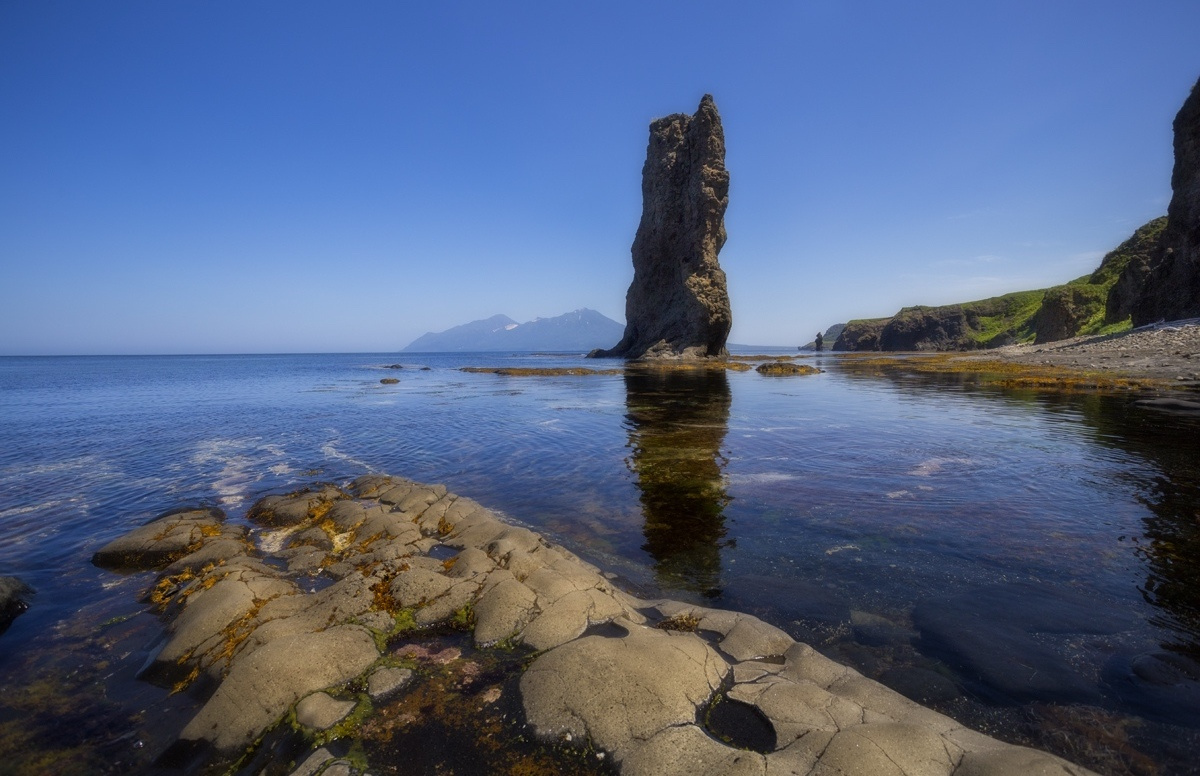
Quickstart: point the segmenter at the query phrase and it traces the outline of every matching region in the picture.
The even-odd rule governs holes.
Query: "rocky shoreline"
[[[1163,323],[1158,323],[1113,335],[1079,337],[1037,345],[1011,345],[963,357],[978,360],[1000,360],[1018,364],[1062,367],[1072,369],[1111,372],[1131,377],[1161,381],[1174,387],[1189,389],[1200,389],[1200,318]]]
[[[103,547],[93,561],[119,571],[156,570],[159,576],[145,598],[164,622],[165,640],[140,677],[196,696],[203,705],[159,759],[163,768],[193,772],[228,766],[296,776],[381,772],[357,742],[368,737],[390,741],[394,732],[456,703],[494,750],[504,748],[487,726],[494,717],[514,717],[528,737],[590,769],[627,774],[1091,774],[1052,755],[998,741],[961,725],[827,658],[756,617],[668,600],[642,601],[620,590],[608,575],[528,529],[508,524],[477,503],[434,486],[369,474],[343,486],[327,485],[260,500],[247,515],[250,527],[229,522],[219,510],[184,508],[167,513]],[[450,628],[484,657],[472,663],[428,636]],[[440,684],[429,680],[453,662],[460,673]],[[512,715],[488,711],[507,703]]]

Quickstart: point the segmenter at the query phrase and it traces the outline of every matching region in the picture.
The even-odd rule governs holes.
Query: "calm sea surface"
[[[990,733],[1054,750],[1108,773],[1195,773],[1200,743],[1200,421],[1137,406],[1132,397],[1040,394],[974,387],[949,378],[853,371],[831,356],[817,359],[826,374],[789,379],[723,371],[663,372],[630,370],[615,376],[520,378],[458,372],[458,366],[611,366],[574,357],[495,354],[343,354],[261,356],[0,358],[0,575],[16,575],[36,589],[29,608],[0,639],[0,758],[16,751],[72,752],[82,771],[139,769],[197,703],[132,679],[159,628],[136,600],[152,576],[123,577],[92,568],[88,558],[105,542],[180,503],[216,504],[238,520],[259,496],[318,481],[342,481],[370,471],[441,483],[547,535],[622,578],[629,590],[751,611],[874,677]]]

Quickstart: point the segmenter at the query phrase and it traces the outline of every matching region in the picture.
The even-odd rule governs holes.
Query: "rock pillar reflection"
[[[721,472],[726,462],[721,451],[727,431],[731,398],[726,372],[719,368],[638,367],[630,365],[625,372],[628,434],[630,453],[627,462],[636,479],[644,514],[644,549],[653,557],[659,584],[665,588],[692,590],[713,598],[720,595],[721,548],[726,532],[723,511],[729,500]]]

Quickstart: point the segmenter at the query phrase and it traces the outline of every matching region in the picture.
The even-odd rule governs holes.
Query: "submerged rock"
[[[913,617],[921,635],[922,650],[943,657],[972,677],[976,691],[1002,702],[1021,700],[1098,702],[1100,696],[1096,687],[1077,672],[1067,657],[1042,644],[1045,634],[1111,634],[1127,628],[1131,623],[1110,614],[1092,598],[1065,590],[1055,590],[1027,584],[995,584],[943,599],[923,600],[914,611]]]
[[[16,577],[6,576],[0,576],[0,633],[4,632],[16,617],[28,609],[28,605],[25,599],[32,592],[31,588]]]
[[[727,238],[723,220],[728,201],[729,176],[724,164],[725,148],[721,121],[711,95],[704,96],[695,115],[675,114],[652,122],[642,182],[643,211],[632,249],[634,276],[626,297],[626,329],[620,342],[610,350],[593,351],[592,357],[649,358],[678,357],[695,358],[727,355],[726,341],[732,322],[725,275],[718,263],[718,255]]]

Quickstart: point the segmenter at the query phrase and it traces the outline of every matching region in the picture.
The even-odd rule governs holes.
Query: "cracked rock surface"
[[[388,660],[391,645],[420,629],[453,623],[471,630],[478,648],[523,646],[535,652],[519,680],[521,708],[535,737],[569,746],[591,746],[624,774],[940,774],[1085,774],[1091,772],[1046,753],[1007,744],[970,730],[791,639],[785,632],[752,616],[675,602],[639,600],[616,588],[598,569],[527,529],[505,523],[479,504],[436,487],[382,475],[365,475],[342,487],[329,485],[261,499],[247,514],[253,529],[229,525],[213,510],[182,510],[166,514],[97,552],[96,564],[125,569],[158,568],[161,574],[147,597],[166,623],[164,645],[142,676],[208,698],[178,737],[226,759],[237,758],[265,734],[290,719],[309,730],[362,725],[354,697],[401,697],[412,688],[413,671]],[[758,752],[732,746],[707,730],[704,712],[717,702],[750,707],[770,727],[774,743]],[[298,758],[295,774],[361,770],[362,765],[336,758],[315,739],[311,753]]]

